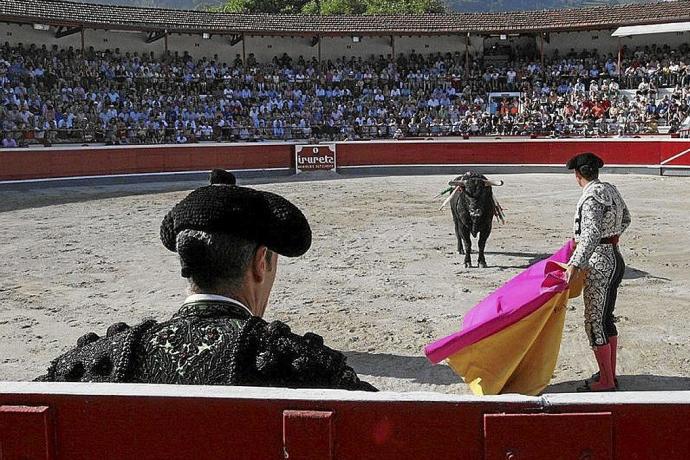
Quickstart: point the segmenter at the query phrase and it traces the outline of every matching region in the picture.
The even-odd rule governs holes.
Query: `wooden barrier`
[[[395,459],[436,460],[453,458],[472,459],[686,459],[690,448],[690,392],[546,395],[538,398],[513,395],[490,397],[455,396],[429,393],[368,393],[331,390],[297,390],[274,388],[176,386],[170,385],[6,383],[0,383],[0,450],[3,460],[28,459],[202,459]]]
[[[608,165],[645,167],[690,168],[690,140],[676,139],[614,139],[592,140],[587,139],[555,140],[539,139],[501,140],[479,139],[448,141],[435,140],[424,141],[341,142],[336,144],[338,168],[351,168],[446,165],[522,165],[562,167],[569,158],[580,152],[591,151],[602,157]],[[286,143],[262,143],[258,144],[205,144],[191,145],[14,149],[0,151],[0,181],[168,172],[199,171],[221,168],[236,170],[279,170],[283,172],[294,171],[294,145]]]
[[[276,144],[214,144],[151,146],[96,147],[22,149],[13,149],[0,152],[0,180],[12,180],[109,175],[120,174],[197,171],[221,168],[233,170],[252,169],[294,169],[294,148],[293,144],[280,143]]]

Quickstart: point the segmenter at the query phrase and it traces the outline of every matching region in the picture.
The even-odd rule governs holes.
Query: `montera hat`
[[[226,233],[260,244],[281,255],[291,257],[301,256],[310,248],[312,236],[310,226],[305,216],[296,206],[277,194],[234,185],[235,177],[230,173],[213,171],[210,178],[212,185],[202,187],[193,191],[170,210],[161,223],[160,236],[165,247],[175,253],[177,236],[182,230],[197,230],[209,233]]]
[[[235,176],[231,172],[221,169],[213,169],[209,175],[209,180],[210,184],[227,185],[236,185],[236,180]]]
[[[585,152],[577,155],[573,157],[568,161],[566,165],[569,170],[578,169],[583,166],[589,166],[590,168],[599,169],[604,166],[604,161],[599,157],[593,153],[589,152]]]

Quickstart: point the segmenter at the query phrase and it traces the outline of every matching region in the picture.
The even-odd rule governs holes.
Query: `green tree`
[[[347,14],[411,14],[438,13],[446,11],[444,0],[287,0],[226,0],[225,4],[212,10],[233,13],[254,13],[317,14],[330,15]]]
[[[412,14],[435,13],[441,13],[447,10],[442,0],[367,0],[365,14]]]
[[[232,13],[250,13],[291,14],[300,14],[309,0],[291,0],[287,1],[281,0],[227,0],[225,4],[213,9],[214,11],[218,11]]]
[[[366,5],[360,0],[310,0],[302,10],[303,13],[308,14],[339,15],[337,14],[352,14],[356,15],[365,13],[366,9]]]

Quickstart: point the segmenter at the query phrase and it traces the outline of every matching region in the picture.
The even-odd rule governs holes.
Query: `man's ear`
[[[260,283],[264,280],[266,272],[267,272],[269,267],[267,265],[266,256],[268,249],[266,246],[261,245],[256,250],[252,260],[252,274],[255,280]]]

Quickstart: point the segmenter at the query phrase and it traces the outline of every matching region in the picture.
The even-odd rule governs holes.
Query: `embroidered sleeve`
[[[310,332],[302,336],[292,333],[286,324],[276,321],[269,324],[259,318],[251,318],[244,327],[239,339],[237,353],[236,384],[241,385],[266,386],[276,386],[296,388],[328,388],[367,391],[377,391],[375,387],[359,379],[355,371],[346,364],[346,359],[343,354],[324,345],[321,337]]]
[[[622,234],[629,226],[631,222],[631,218],[630,213],[626,204],[621,197],[622,209],[622,220],[620,233]]]
[[[47,373],[34,380],[38,381],[61,382],[110,382],[117,383],[130,381],[135,368],[134,355],[142,336],[151,328],[156,325],[155,321],[149,320],[131,328],[124,323],[115,323],[109,327],[104,338],[92,332],[86,334],[78,339],[77,346],[52,361]]]
[[[587,267],[590,258],[600,241],[602,233],[602,224],[605,208],[605,206],[599,201],[588,197],[582,205],[581,220],[581,234],[576,249],[571,258],[569,264],[573,265],[579,268]]]

